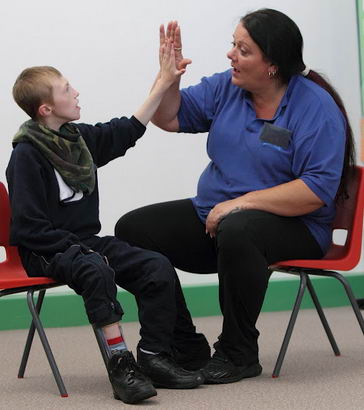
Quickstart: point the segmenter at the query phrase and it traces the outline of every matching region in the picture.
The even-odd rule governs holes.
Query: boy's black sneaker
[[[205,384],[219,384],[230,383],[238,381],[244,378],[248,378],[258,376],[262,373],[262,368],[259,363],[255,363],[247,366],[238,366],[233,363],[224,353],[220,351],[216,351],[205,367],[201,370],[204,376],[205,380]]]
[[[181,367],[187,370],[199,370],[203,368],[207,363],[211,357],[211,349],[207,340],[203,334],[197,334],[196,332],[195,337],[186,339],[174,344],[172,348],[174,357],[177,364]]]
[[[138,363],[143,373],[149,377],[155,387],[159,387],[175,389],[185,389],[194,388],[202,384],[204,381],[203,377],[200,371],[188,371],[178,366],[172,356],[166,353],[150,354],[143,352],[139,349],[138,350],[137,357]]]
[[[113,388],[114,398],[123,401],[124,403],[133,404],[157,395],[157,393],[149,378],[142,373],[135,360],[133,354],[129,351],[121,351],[123,352],[113,354],[110,359],[107,366],[108,370],[109,378]]]

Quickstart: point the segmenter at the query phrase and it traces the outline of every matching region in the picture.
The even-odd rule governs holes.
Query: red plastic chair
[[[335,355],[339,357],[340,353],[310,279],[310,275],[314,275],[332,277],[340,281],[346,292],[362,331],[364,335],[364,321],[357,302],[349,284],[343,275],[339,274],[336,270],[345,271],[349,271],[356,267],[360,259],[361,253],[363,224],[364,202],[364,168],[358,166],[348,188],[349,198],[343,201],[338,202],[337,210],[335,220],[333,224],[333,229],[339,229],[346,230],[347,234],[345,244],[341,245],[332,243],[327,253],[322,260],[291,260],[278,262],[269,267],[271,271],[277,271],[300,276],[300,284],[296,299],[284,338],[276,364],[273,372],[272,377],[278,377],[287,349],[301,303],[306,287],[310,294],[320,318]]]
[[[42,324],[40,320],[39,316],[46,290],[53,287],[62,285],[49,278],[43,277],[28,277],[23,267],[16,247],[9,245],[10,208],[8,194],[4,185],[0,181],[0,246],[5,247],[6,256],[6,260],[0,263],[0,297],[23,292],[27,292],[27,300],[32,319],[18,374],[18,378],[23,378],[34,335],[36,329],[38,333],[51,368],[60,393],[62,397],[67,397],[68,395],[50,347]],[[34,292],[39,292],[37,303],[34,302]]]

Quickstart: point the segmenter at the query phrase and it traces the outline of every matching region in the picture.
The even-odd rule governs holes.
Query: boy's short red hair
[[[13,89],[13,97],[16,102],[32,119],[36,119],[38,109],[42,103],[53,103],[53,92],[52,79],[62,77],[62,75],[56,68],[49,66],[37,66],[24,69],[16,80]]]

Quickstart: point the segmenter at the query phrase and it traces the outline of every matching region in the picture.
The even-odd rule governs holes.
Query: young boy
[[[6,172],[12,209],[11,244],[18,246],[23,264],[29,276],[48,276],[68,285],[83,297],[89,321],[104,338],[108,351],[107,367],[115,398],[128,403],[135,403],[158,394],[154,387],[179,388],[191,388],[200,385],[203,381],[200,371],[187,371],[178,366],[172,357],[172,339],[176,321],[175,286],[175,271],[167,259],[160,254],[134,247],[112,236],[100,237],[96,235],[100,232],[97,168],[124,154],[144,133],[145,127],[153,115],[167,89],[184,71],[175,69],[173,44],[168,43],[161,54],[161,70],[154,88],[140,109],[130,118],[113,119],[107,123],[92,125],[70,123],[80,118],[79,94],[55,68],[45,66],[25,69],[18,77],[12,90],[16,103],[32,118],[21,126],[13,141],[13,152]],[[138,367],[131,352],[127,350],[119,324],[123,311],[116,297],[117,291],[116,284],[135,295],[137,301],[141,326],[141,339],[138,346]]]

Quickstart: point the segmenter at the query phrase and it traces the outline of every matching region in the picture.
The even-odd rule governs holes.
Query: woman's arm
[[[210,212],[206,221],[206,233],[213,237],[216,233],[216,229],[221,219],[228,214],[235,211],[247,209],[253,209],[260,210],[283,216],[293,217],[310,213],[322,207],[324,203],[300,178],[283,184],[271,188],[250,192],[237,198],[217,204]]]
[[[149,95],[143,104],[134,115],[145,127],[151,119],[161,102],[163,97],[172,84],[179,83],[180,76],[185,72],[185,68],[177,69],[175,63],[175,54],[174,47],[171,40],[167,40],[160,50],[160,57],[161,67],[157,78]]]
[[[179,131],[179,124],[177,116],[180,106],[181,99],[180,94],[180,77],[178,77],[165,93],[161,102],[152,119],[152,122],[157,126],[167,131],[174,132]],[[181,32],[177,22],[172,20],[168,24],[166,33],[162,24],[160,27],[160,62],[161,60],[161,51],[168,41],[172,41],[175,54],[175,63],[178,70],[183,70],[184,73],[187,65],[191,63],[191,59],[184,59],[182,53],[182,49]],[[158,76],[156,82],[153,88],[153,90],[158,80]]]
[[[173,132],[179,131],[179,122],[177,116],[178,111],[180,106],[181,98],[179,90],[179,81],[171,86],[166,92],[163,97],[161,102],[152,119],[152,123],[158,127],[166,131]]]

